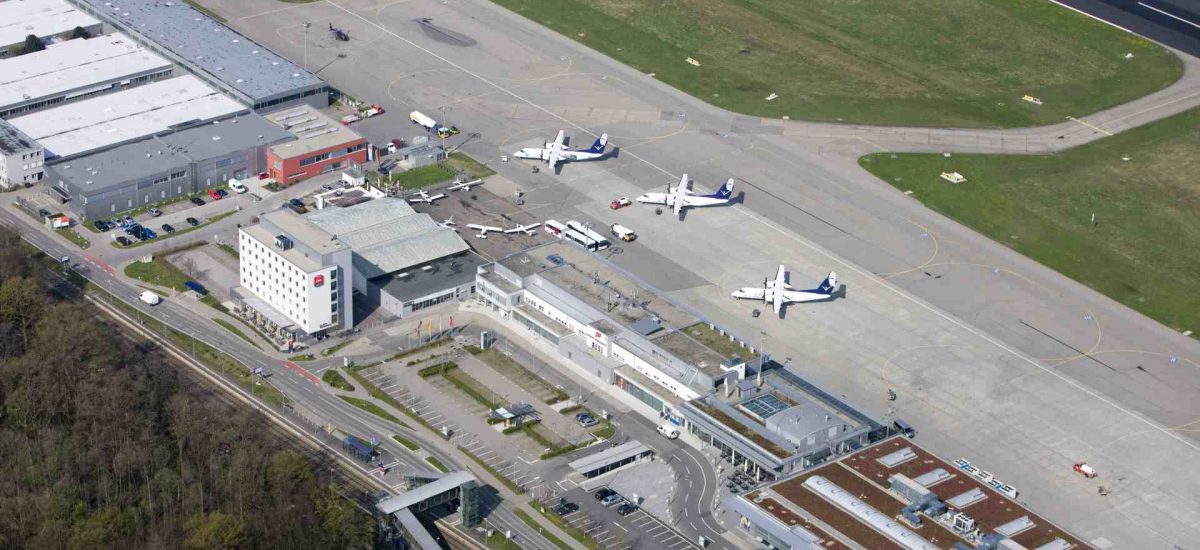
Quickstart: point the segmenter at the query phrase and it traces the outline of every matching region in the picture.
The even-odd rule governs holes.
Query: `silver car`
[[[624,499],[621,495],[617,494],[613,494],[607,497],[606,497],[600,501],[602,505],[606,507],[610,507],[616,504],[624,501]]]

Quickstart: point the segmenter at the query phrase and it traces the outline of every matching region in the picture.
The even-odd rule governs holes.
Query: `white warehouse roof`
[[[72,30],[76,27],[87,27],[99,24],[98,20],[78,10],[63,0],[0,0],[0,47],[24,42],[26,36],[32,34],[40,37],[44,37]]]
[[[147,84],[117,93],[104,95],[8,120],[11,124],[40,142],[47,151],[47,156],[67,157],[97,150],[118,144],[170,131],[186,123],[201,122],[221,119],[246,110],[243,105],[221,94],[193,75],[179,77]]]
[[[17,104],[73,91],[81,94],[91,91],[93,86],[148,71],[169,69],[173,64],[164,58],[142,47],[124,34],[111,34],[88,39],[74,39],[50,45],[42,51],[0,60],[0,111]]]

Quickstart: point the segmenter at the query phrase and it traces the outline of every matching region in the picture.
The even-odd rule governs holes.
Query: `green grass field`
[[[1200,246],[1200,179],[1200,108],[1053,156],[959,155],[877,154],[860,158],[860,165],[935,210],[1176,330],[1200,330]],[[953,185],[939,178],[942,171],[957,171],[967,178],[967,182]]]
[[[1062,122],[1066,116],[1081,116],[1133,99],[1169,85],[1181,76],[1181,64],[1172,54],[1153,44],[1043,0],[945,0],[937,3],[872,0],[492,0],[505,7],[716,106],[749,115],[854,123],[943,127],[1022,127]],[[1041,98],[1043,106],[1021,101],[1026,94]],[[684,61],[690,57],[700,62],[699,68]]]
[[[124,268],[125,275],[129,277],[153,284],[174,289],[180,293],[188,290],[183,284],[192,278],[160,258],[156,258],[150,262],[132,262]]]

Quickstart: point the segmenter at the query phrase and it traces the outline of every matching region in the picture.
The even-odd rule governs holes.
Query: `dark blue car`
[[[207,295],[208,291],[203,286],[198,283],[194,281],[186,281],[184,284],[187,288],[195,292],[200,295]]]

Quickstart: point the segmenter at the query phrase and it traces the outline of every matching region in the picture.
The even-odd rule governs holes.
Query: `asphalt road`
[[[1193,56],[1200,56],[1200,1],[1194,0],[1053,0],[1058,3],[1088,14],[1097,18]]]

